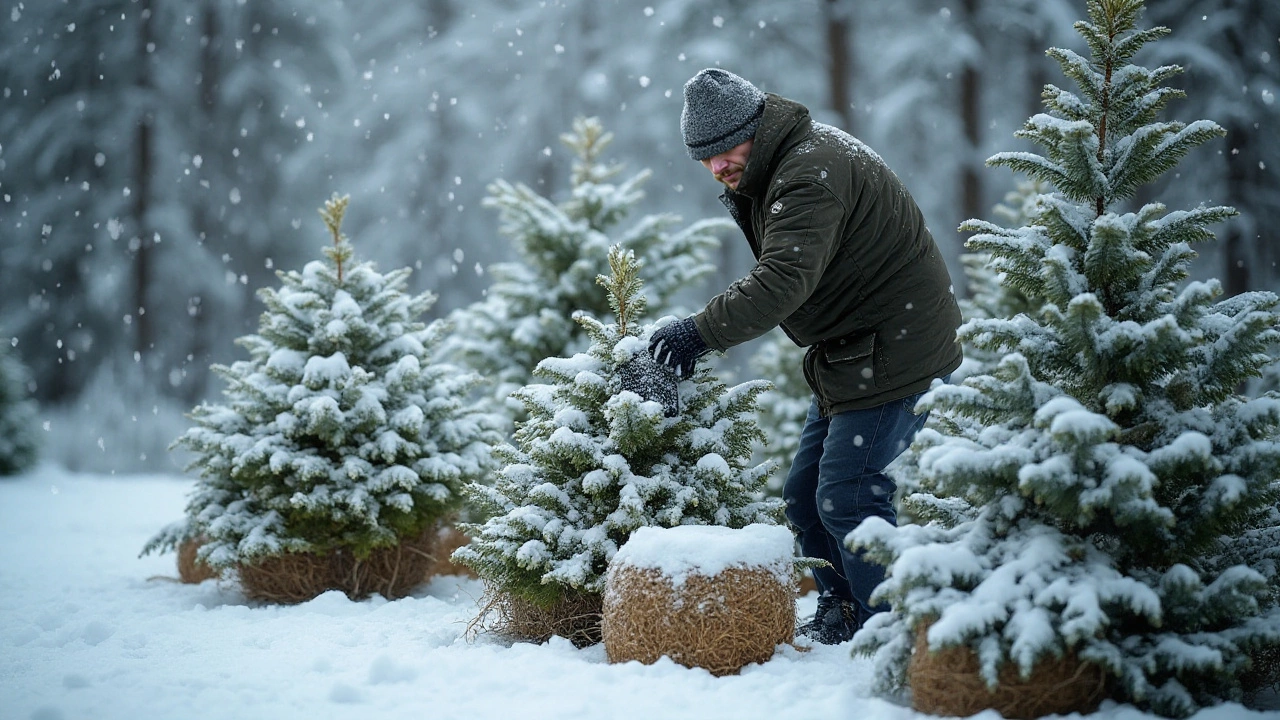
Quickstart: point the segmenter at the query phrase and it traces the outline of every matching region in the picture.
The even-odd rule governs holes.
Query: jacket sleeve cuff
[[[699,334],[708,347],[713,350],[720,352],[726,351],[731,345],[725,343],[723,339],[714,330],[704,311],[698,313],[693,316],[695,326]]]

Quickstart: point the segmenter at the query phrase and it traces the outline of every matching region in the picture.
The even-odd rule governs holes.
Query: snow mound
[[[789,582],[794,554],[794,537],[788,528],[775,525],[752,524],[740,529],[717,526],[684,525],[671,528],[643,527],[636,530],[613,558],[613,563],[657,570],[670,579],[674,586],[679,587],[689,575],[714,576],[731,567],[763,567],[769,569],[783,582]]]

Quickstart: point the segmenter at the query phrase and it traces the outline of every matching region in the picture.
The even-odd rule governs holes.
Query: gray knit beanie
[[[690,157],[700,161],[723,152],[753,137],[764,109],[765,95],[748,81],[730,72],[716,68],[709,68],[701,71],[684,85],[684,105],[681,118],[681,131]]]

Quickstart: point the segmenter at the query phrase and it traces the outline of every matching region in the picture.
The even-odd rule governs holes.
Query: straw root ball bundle
[[[322,555],[314,553],[291,553],[265,558],[258,563],[239,565],[239,575],[243,591],[248,598],[287,604],[305,602],[329,590],[340,590],[353,600],[360,600],[376,592],[389,600],[403,597],[431,576],[435,562],[434,551],[439,529],[433,525],[415,538],[402,538],[397,545],[374,550],[367,558],[359,559],[349,550],[337,549]]]
[[[684,526],[673,528],[640,528],[611,561],[604,592],[602,633],[607,655],[611,662],[639,661],[648,665],[664,655],[683,666],[704,668],[715,675],[735,674],[746,665],[771,659],[778,645],[792,641],[795,621],[795,583],[793,565],[793,536],[785,527],[754,525],[738,530],[720,527]]]
[[[554,602],[549,605],[536,603],[490,584],[486,588],[484,608],[470,629],[497,633],[518,641],[542,643],[554,636],[568,639],[577,647],[585,647],[599,643],[601,639],[601,594],[567,590]]]
[[[1022,678],[1016,664],[1008,663],[999,670],[997,687],[990,689],[980,674],[978,657],[970,648],[961,646],[929,651],[926,626],[917,632],[916,644],[908,670],[908,682],[912,689],[913,709],[930,714],[949,716],[968,716],[992,708],[1008,719],[1031,719],[1047,715],[1077,713],[1087,714],[1095,711],[1106,693],[1106,677],[1099,667],[1081,661],[1070,653],[1061,658],[1045,658],[1035,665],[1029,677]]]
[[[191,584],[197,584],[209,579],[217,578],[220,574],[197,557],[198,550],[206,543],[206,539],[202,535],[182,541],[177,547],[177,568],[181,582]]]

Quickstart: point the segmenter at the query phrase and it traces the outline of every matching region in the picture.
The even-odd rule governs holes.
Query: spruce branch
[[[598,275],[596,279],[597,284],[607,289],[610,306],[617,319],[619,336],[626,336],[629,323],[644,312],[647,300],[641,293],[643,283],[639,274],[642,262],[636,259],[633,251],[624,249],[619,245],[612,245],[609,250],[608,261],[612,272],[611,276]]]
[[[620,172],[621,167],[617,165],[605,166],[598,161],[600,157],[613,140],[613,133],[605,131],[599,119],[595,117],[578,117],[573,120],[573,132],[560,135],[561,142],[575,152],[576,160],[572,169],[571,182],[576,187],[580,185],[601,183]]]
[[[337,268],[337,281],[340,285],[343,280],[343,261],[347,259],[347,255],[339,252],[346,238],[341,231],[341,226],[350,198],[349,194],[340,196],[335,191],[330,200],[325,201],[324,207],[319,210],[322,220],[331,235],[335,252],[332,256]]]

